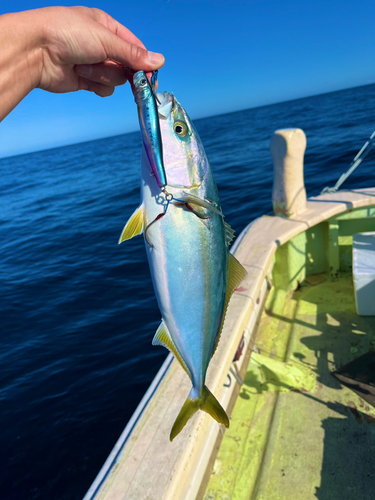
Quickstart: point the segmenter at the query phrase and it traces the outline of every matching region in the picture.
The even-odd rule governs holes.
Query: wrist
[[[0,16],[0,91],[1,98],[0,107],[0,121],[32,90],[38,85],[42,68],[42,39],[36,16],[32,10],[24,12],[7,14]]]

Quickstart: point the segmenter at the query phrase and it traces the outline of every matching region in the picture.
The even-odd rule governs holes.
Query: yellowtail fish
[[[166,93],[157,95],[159,120],[163,146],[164,165],[168,180],[168,197],[163,196],[152,173],[152,168],[144,149],[142,159],[141,206],[135,211],[124,228],[119,243],[143,233],[145,237],[145,244],[155,292],[162,317],[162,321],[153,339],[153,345],[162,345],[172,351],[191,380],[192,388],[171,430],[170,440],[174,439],[192,415],[200,409],[208,413],[219,423],[229,426],[229,419],[221,405],[205,385],[206,371],[218,343],[230,297],[246,275],[246,271],[229,251],[229,245],[233,237],[233,230],[224,222],[217,187],[205,151],[195,128],[184,109],[173,95]]]

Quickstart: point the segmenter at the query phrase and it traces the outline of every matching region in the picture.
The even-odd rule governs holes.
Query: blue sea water
[[[0,328],[0,499],[80,500],[86,492],[166,356],[165,349],[151,346],[151,340],[160,321],[160,315],[153,292],[142,238],[136,238],[118,247],[117,241],[123,226],[139,202],[139,184],[141,141],[139,132],[0,160]],[[307,149],[305,157],[305,182],[308,195],[317,195],[325,185],[333,185],[374,129],[375,85],[361,87],[199,120],[195,122],[213,169],[227,221],[238,234],[252,219],[271,211],[272,167],[269,144],[273,131],[279,128],[302,127],[307,135]],[[342,188],[375,186],[374,171],[375,157],[372,153]]]

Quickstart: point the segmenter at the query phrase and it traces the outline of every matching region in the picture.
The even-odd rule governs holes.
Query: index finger
[[[147,50],[144,44],[128,29],[104,11],[95,8],[90,10],[92,10],[97,21],[99,22],[107,28],[114,34],[118,36],[123,40],[130,43],[137,45],[142,48]]]

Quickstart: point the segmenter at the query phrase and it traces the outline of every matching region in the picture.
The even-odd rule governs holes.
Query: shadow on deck
[[[255,341],[259,354],[254,354],[232,416],[230,429],[225,434],[204,499],[209,500],[228,499],[277,500],[351,500],[355,498],[362,500],[374,500],[375,492],[375,409],[332,376],[333,371],[371,350],[375,350],[375,317],[360,317],[356,315],[351,274],[341,273],[339,281],[330,281],[323,275],[308,276],[308,282],[291,296],[281,292],[270,295]]]

